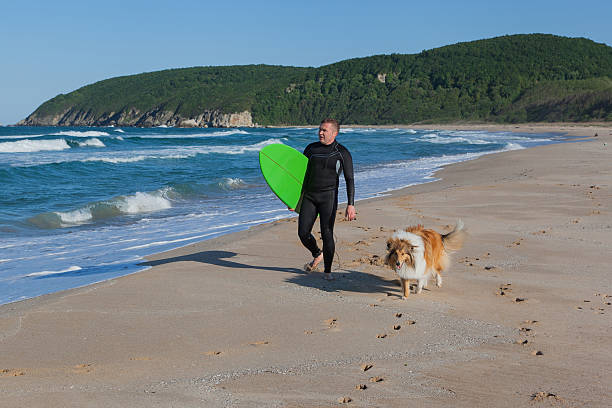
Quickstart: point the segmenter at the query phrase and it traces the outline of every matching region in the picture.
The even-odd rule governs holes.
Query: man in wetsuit
[[[302,243],[312,254],[313,260],[304,267],[308,271],[314,271],[320,262],[324,260],[324,279],[332,280],[331,270],[335,249],[333,230],[338,201],[338,190],[340,173],[344,172],[347,194],[347,207],[345,213],[345,219],[352,221],[357,217],[354,205],[354,176],[352,159],[349,151],[335,140],[339,132],[339,123],[333,119],[324,119],[321,123],[318,131],[319,141],[308,145],[304,151],[304,155],[309,159],[306,173],[303,185],[298,224],[298,235]],[[318,213],[320,217],[320,226],[324,250],[320,250],[314,237],[311,232]]]

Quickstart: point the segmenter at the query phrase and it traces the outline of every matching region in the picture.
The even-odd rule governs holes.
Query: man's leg
[[[298,221],[298,235],[302,243],[311,253],[313,257],[313,261],[311,264],[313,268],[320,262],[320,258],[317,262],[317,258],[321,256],[321,251],[316,242],[315,238],[311,232],[317,216],[317,210],[315,205],[309,198],[303,198],[301,205]]]
[[[323,252],[325,269],[325,273],[331,273],[332,265],[335,252],[335,245],[333,233],[337,208],[337,192],[333,191],[330,191],[325,198],[319,205],[319,211],[321,232],[323,243]]]

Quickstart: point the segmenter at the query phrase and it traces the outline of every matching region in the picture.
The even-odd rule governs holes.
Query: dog
[[[463,222],[458,220],[452,232],[442,235],[431,229],[425,229],[422,225],[412,226],[402,230],[397,230],[387,241],[387,254],[385,258],[385,264],[395,271],[399,275],[404,299],[408,297],[410,290],[409,280],[418,280],[416,294],[421,293],[423,288],[427,286],[428,278],[435,276],[438,288],[442,285],[441,273],[448,268],[450,262],[448,254],[462,248],[466,235]]]

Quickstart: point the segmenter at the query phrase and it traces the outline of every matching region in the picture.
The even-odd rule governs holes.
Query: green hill
[[[612,47],[582,38],[568,38],[544,34],[506,36],[446,46],[411,55],[391,54],[352,59],[316,68],[305,68],[259,65],[174,69],[108,79],[56,97],[44,103],[21,124],[38,125],[178,125],[189,119],[192,125],[232,125],[229,114],[246,111],[252,115],[252,121],[261,125],[293,125],[316,124],[324,117],[336,117],[343,123],[362,124],[395,124],[421,122],[470,121],[496,121],[500,122],[612,120]]]

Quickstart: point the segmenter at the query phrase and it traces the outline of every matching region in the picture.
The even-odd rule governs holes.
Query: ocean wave
[[[479,139],[475,139],[452,135],[446,136],[442,136],[436,133],[432,133],[421,136],[417,139],[428,143],[439,144],[464,143],[471,144],[490,144],[495,142]]]
[[[113,130],[116,132],[123,133],[125,133],[125,131],[119,128]]]
[[[52,133],[52,135],[62,136],[81,137],[91,137],[110,136],[110,134],[106,132],[100,131],[61,131],[56,133]]]
[[[149,213],[172,208],[172,200],[180,199],[180,195],[170,187],[168,187],[152,192],[137,192],[131,195],[121,196],[115,197],[109,200],[91,203],[77,209],[69,211],[58,211],[40,214],[26,220],[31,224],[43,229],[52,229],[72,227],[87,224],[106,219],[123,215],[131,215],[143,213]]]
[[[508,144],[507,142],[503,150],[506,151],[517,150],[524,149],[525,147],[520,145],[520,144],[509,142]]]
[[[257,151],[261,150],[263,147],[274,144],[283,144],[281,140],[273,138],[252,145],[236,146],[212,146],[205,148],[200,152],[216,153],[229,154],[242,154],[246,152]]]
[[[238,129],[231,129],[233,130],[215,131],[211,132],[191,133],[179,133],[157,134],[137,134],[133,136],[144,139],[188,139],[214,137],[219,137],[233,135],[238,134],[245,135],[249,135],[250,133],[246,131]]]
[[[57,275],[82,270],[82,268],[78,266],[72,266],[68,268],[63,270],[57,271],[48,271],[36,272],[25,275],[24,277],[37,277],[44,276]]]
[[[228,177],[219,182],[218,185],[221,189],[226,190],[234,190],[243,188],[248,186],[248,184],[244,182],[245,181],[240,178],[232,178]]]
[[[34,140],[26,139],[13,142],[6,142],[0,143],[0,153],[27,153],[43,151],[59,151],[71,148],[65,139],[41,140]]]
[[[47,134],[35,134],[31,135],[0,135],[0,139],[18,139],[33,138],[44,137],[49,135]]]
[[[100,139],[96,138],[91,138],[93,139],[88,139],[84,141],[79,141],[75,142],[77,143],[79,147],[106,147],[105,145]]]

